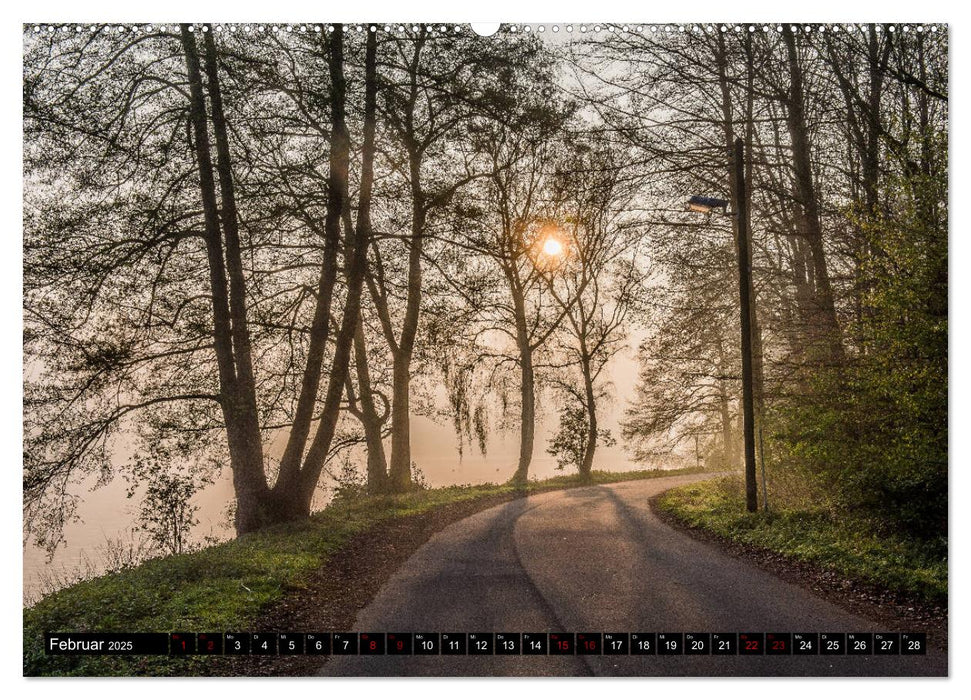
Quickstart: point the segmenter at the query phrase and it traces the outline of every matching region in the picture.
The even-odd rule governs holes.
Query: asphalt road
[[[452,524],[430,539],[398,570],[357,618],[355,632],[850,632],[886,631],[885,626],[856,616],[810,593],[664,525],[651,512],[647,501],[660,491],[704,477],[680,476],[550,492],[506,503]],[[522,676],[631,676],[763,676],[770,675],[869,676],[947,675],[947,657],[930,646],[928,656],[332,656],[321,669],[321,675]]]

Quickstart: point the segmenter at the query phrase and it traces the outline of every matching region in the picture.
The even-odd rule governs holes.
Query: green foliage
[[[351,457],[351,453],[345,452],[341,459],[339,471],[333,477],[336,483],[333,489],[333,498],[335,502],[358,499],[367,495],[367,480],[365,475],[355,464]]]
[[[427,478],[416,462],[412,461],[411,467],[412,479],[412,485],[415,490],[426,490],[430,488]]]
[[[193,477],[176,472],[172,473],[162,471],[154,474],[148,484],[142,503],[138,520],[139,527],[148,534],[152,542],[161,550],[169,554],[180,554],[187,550],[189,530],[199,522],[195,517],[198,507],[192,504],[191,500],[201,486]]]
[[[783,459],[828,491],[844,509],[861,509],[883,521],[887,529],[902,529],[941,547],[946,546],[947,519],[948,299],[946,191],[946,140],[933,143],[934,174],[915,174],[890,182],[885,189],[887,209],[854,219],[864,242],[860,276],[862,308],[847,334],[858,345],[842,366],[816,372],[803,396],[781,407],[768,421]]]
[[[689,526],[702,528],[729,540],[766,549],[796,560],[830,569],[851,580],[882,587],[930,604],[947,605],[948,577],[947,553],[927,547],[925,541],[899,533],[885,533],[881,523],[870,518],[842,513],[835,515],[824,507],[777,508],[769,512],[748,513],[745,509],[744,493],[739,479],[731,477],[683,486],[667,492],[658,499],[658,506]]]
[[[586,454],[589,424],[586,408],[578,404],[567,404],[561,411],[558,431],[550,441],[547,451],[550,455],[557,457],[557,469],[562,470],[569,467],[579,469],[583,462]],[[602,446],[611,446],[617,443],[608,429],[597,429],[597,441]]]

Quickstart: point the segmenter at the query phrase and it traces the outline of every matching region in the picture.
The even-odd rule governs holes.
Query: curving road
[[[695,475],[626,482],[544,493],[491,508],[449,526],[430,539],[394,575],[358,617],[354,630],[364,632],[851,632],[886,631],[883,625],[858,617],[800,588],[666,526],[650,512],[649,498],[673,486],[708,477]],[[321,675],[420,675],[443,676],[720,675],[743,676],[782,675],[894,676],[947,674],[947,657],[932,646],[927,656],[409,656],[333,656],[320,670]]]

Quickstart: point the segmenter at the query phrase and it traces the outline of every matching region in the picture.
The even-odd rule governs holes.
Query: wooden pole
[[[753,379],[751,254],[749,246],[749,235],[747,183],[744,162],[744,144],[742,138],[735,140],[734,164],[737,187],[737,200],[735,204],[735,212],[738,219],[736,243],[738,256],[740,309],[741,318],[742,400],[746,498],[746,507],[749,512],[756,512],[758,507],[755,435],[754,430],[754,402]]]

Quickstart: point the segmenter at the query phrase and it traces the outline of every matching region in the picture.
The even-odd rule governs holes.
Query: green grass
[[[948,576],[946,544],[925,542],[882,531],[881,525],[864,517],[836,513],[823,507],[788,507],[766,513],[748,513],[745,509],[744,497],[737,478],[731,477],[687,485],[667,491],[656,501],[659,508],[689,526],[703,529],[728,540],[768,550],[800,562],[804,562],[837,572],[844,578],[895,592],[920,603],[947,606]]]
[[[370,497],[337,500],[305,522],[276,527],[191,553],[154,559],[135,567],[83,582],[54,593],[24,611],[24,675],[195,675],[204,673],[211,660],[205,657],[175,658],[168,657],[48,656],[43,652],[44,631],[117,631],[146,632],[247,630],[261,612],[306,585],[309,575],[321,566],[352,537],[386,520],[424,513],[448,504],[514,493],[525,494],[584,485],[668,476],[699,471],[689,469],[668,471],[594,472],[590,482],[581,482],[577,476],[560,476],[519,487],[493,484],[421,490],[398,496]]]

